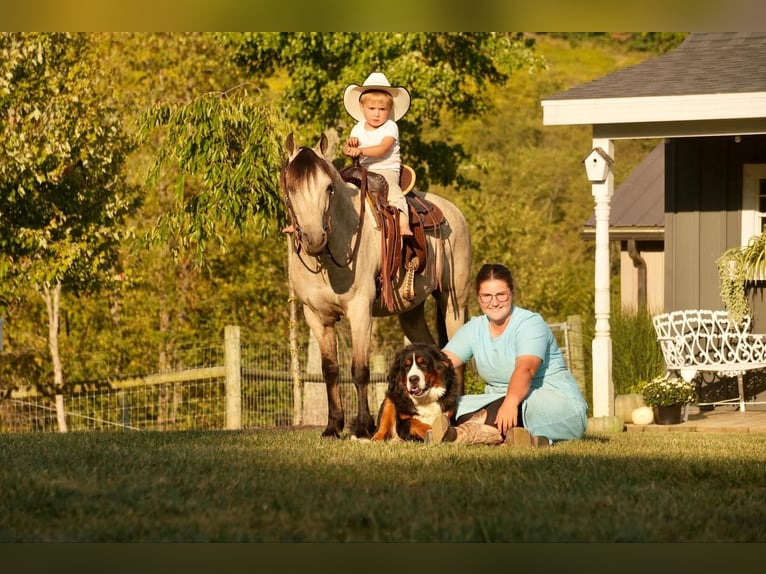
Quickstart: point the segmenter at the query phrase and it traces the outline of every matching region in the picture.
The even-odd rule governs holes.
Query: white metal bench
[[[668,371],[677,373],[685,380],[691,382],[700,372],[710,372],[720,377],[737,376],[738,397],[700,404],[711,405],[739,402],[739,411],[745,412],[745,401],[743,377],[746,372],[752,370],[766,369],[766,334],[755,334],[751,332],[751,318],[746,316],[740,324],[730,321],[727,311],[697,310],[680,310],[653,316],[653,323]]]

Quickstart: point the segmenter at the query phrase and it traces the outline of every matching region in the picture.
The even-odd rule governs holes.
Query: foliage
[[[0,149],[0,213],[3,223],[0,227],[0,284],[5,298],[18,296],[25,285],[31,284],[41,288],[59,283],[80,293],[95,287],[101,282],[111,283],[119,242],[130,236],[130,230],[122,227],[123,220],[138,204],[137,190],[125,184],[121,168],[131,147],[112,97],[110,80],[96,64],[96,55],[86,35],[78,34],[2,33],[0,39],[0,117],[0,136],[4,144]]]
[[[641,32],[637,33],[581,32],[567,32],[563,33],[551,33],[552,36],[564,38],[568,40],[572,46],[579,46],[583,41],[588,40],[613,46],[626,46],[632,50],[665,53],[677,47],[686,37],[689,33],[681,32]]]
[[[685,381],[679,377],[662,375],[655,377],[651,380],[642,382],[639,386],[639,390],[644,398],[644,402],[649,406],[668,406],[681,405],[692,403],[697,400],[696,389],[694,383]]]
[[[227,247],[226,239],[232,231],[241,231],[253,224],[266,236],[271,221],[281,214],[284,221],[283,206],[279,193],[278,176],[283,159],[277,114],[270,104],[247,86],[243,85],[224,92],[205,94],[188,103],[171,102],[158,104],[150,108],[141,119],[139,134],[143,142],[158,128],[164,128],[163,143],[149,172],[146,183],[156,187],[163,169],[169,163],[178,168],[174,209],[159,218],[156,226],[148,236],[150,244],[167,244],[171,235],[177,244],[172,255],[193,250],[199,263],[203,262],[207,253],[208,242],[212,239],[221,247]],[[186,184],[189,178],[196,178],[200,188],[191,188]]]
[[[86,35],[99,57],[86,70],[74,66],[80,77],[102,72],[111,79],[112,90],[100,99],[115,105],[122,126],[131,127],[152,108],[180,109],[201,98],[214,98],[236,86],[236,100],[247,92],[250,106],[272,101],[288,123],[299,124],[309,142],[332,124],[326,117],[335,117],[341,132],[349,126],[340,98],[346,82],[361,82],[379,61],[393,83],[405,83],[413,92],[413,108],[405,119],[403,138],[419,129],[425,146],[417,150],[408,138],[403,149],[418,170],[418,185],[451,198],[468,217],[474,248],[474,272],[487,260],[509,264],[517,281],[519,304],[542,312],[547,321],[563,321],[570,314],[582,314],[587,359],[593,325],[593,246],[579,236],[582,225],[593,210],[593,200],[580,161],[588,149],[590,134],[586,126],[541,127],[540,99],[650,57],[649,52],[634,52],[623,42],[581,37],[573,50],[568,40],[544,34],[393,34],[355,35],[339,34],[231,35],[221,44],[221,35],[207,33],[98,33]],[[286,243],[283,236],[251,225],[239,232],[230,225],[201,222],[212,238],[203,269],[195,264],[196,244],[170,233],[165,241],[135,249],[131,236],[120,239],[119,271],[104,289],[62,293],[61,343],[69,381],[88,381],[104,372],[117,376],[156,372],[177,347],[218,339],[225,324],[241,324],[243,337],[258,343],[286,342],[289,321],[285,273]],[[0,384],[44,383],[50,358],[44,328],[45,310],[36,293],[20,281],[16,299],[6,299],[5,347],[0,364]],[[123,230],[134,229],[137,235],[154,234],[157,219],[171,220],[176,215],[181,166],[169,155],[154,187],[143,187],[139,210],[129,213]],[[158,125],[126,159],[123,172],[131,184],[143,185],[169,127]],[[513,71],[502,82],[480,78],[469,57],[487,66],[485,55],[454,51],[439,66],[430,63],[445,47],[488,48],[508,48],[509,54],[486,52],[487,58],[520,58],[497,68]],[[268,35],[270,42],[295,42],[278,55],[274,44],[259,44],[274,53],[274,74],[234,65]],[[617,141],[616,185],[645,155],[649,142]],[[403,341],[396,317],[376,320],[375,349],[398,349]],[[197,198],[198,215],[214,204],[200,202],[205,188],[201,176],[188,173],[183,182],[186,199]],[[433,152],[433,169],[420,171],[416,157]],[[459,188],[442,184],[441,176],[460,176]],[[340,323],[339,348],[348,347],[350,336]],[[424,43],[422,53],[410,52],[405,40]],[[347,59],[335,45],[352,38]],[[470,315],[480,311],[471,297]],[[316,81],[329,73],[334,83]],[[0,256],[0,273],[10,261]],[[217,243],[217,236],[225,238],[226,250]],[[301,337],[305,337],[306,323],[300,320]],[[312,107],[335,106],[326,113]],[[7,229],[4,215],[0,235]],[[457,156],[442,155],[450,148]]]
[[[346,138],[354,122],[343,108],[342,95],[347,84],[360,84],[373,70],[385,73],[392,85],[404,85],[413,96],[409,113],[398,122],[401,135],[403,161],[416,168],[419,188],[426,190],[432,181],[442,185],[456,183],[458,187],[476,186],[461,169],[470,159],[460,142],[430,137],[431,130],[440,126],[444,114],[457,119],[481,116],[492,104],[487,91],[488,86],[503,86],[514,71],[542,71],[545,62],[534,53],[534,41],[516,33],[418,33],[342,32],[330,34],[315,32],[260,33],[221,34],[222,40],[234,50],[234,59],[254,80],[265,85],[279,74],[286,74],[288,79],[282,88],[274,91],[276,104],[293,125],[298,141],[316,141],[319,134],[331,129]]]
[[[652,314],[645,309],[624,309],[615,304],[610,315],[610,327],[612,342],[612,375],[615,394],[625,394],[638,391],[639,382],[647,380],[664,371],[665,367],[664,359],[658,342],[652,321]]]
[[[300,430],[267,429],[242,431],[25,433],[0,434],[0,505],[3,509],[0,541],[17,543],[176,542],[399,542],[511,542],[686,542],[706,543],[762,542],[764,534],[757,501],[766,460],[761,433],[625,432],[560,443],[553,449],[519,449],[511,454],[506,448],[321,440],[317,428]],[[730,562],[735,554],[721,557],[719,545],[712,545],[715,559]],[[674,564],[690,564],[688,554]],[[552,476],[561,487],[551,488]],[[187,559],[191,545],[183,545]]]

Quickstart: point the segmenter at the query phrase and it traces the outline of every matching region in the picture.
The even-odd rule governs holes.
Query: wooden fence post
[[[577,381],[579,387],[583,397],[586,397],[585,378],[585,365],[583,339],[582,317],[579,315],[571,315],[567,317],[567,321],[570,331],[569,340],[570,362],[572,373]]]
[[[240,326],[226,325],[225,330],[224,357],[225,371],[225,417],[227,430],[240,430],[242,426],[241,374]]]

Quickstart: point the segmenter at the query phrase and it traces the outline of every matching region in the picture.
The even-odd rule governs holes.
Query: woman
[[[455,333],[443,350],[456,368],[474,357],[479,376],[486,382],[485,394],[460,396],[455,417],[457,426],[451,427],[446,417],[437,417],[432,426],[432,441],[477,444],[495,444],[504,443],[525,446],[550,445],[557,441],[579,438],[583,435],[587,422],[587,405],[572,374],[568,371],[563,356],[549,327],[540,315],[513,305],[514,286],[511,272],[501,264],[485,264],[479,271],[476,280],[477,297],[483,314],[473,318]]]

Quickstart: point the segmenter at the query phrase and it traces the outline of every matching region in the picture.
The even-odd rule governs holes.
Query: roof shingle
[[[678,48],[662,55],[546,98],[548,100],[559,100],[688,95],[705,95],[733,93],[766,92],[766,32],[736,32],[732,33],[691,33]]]

